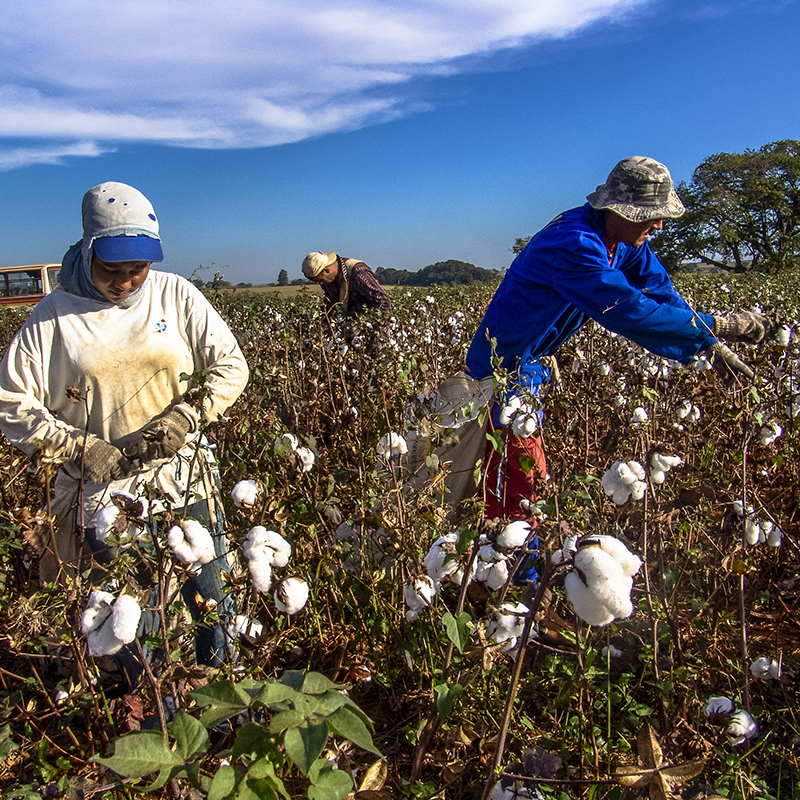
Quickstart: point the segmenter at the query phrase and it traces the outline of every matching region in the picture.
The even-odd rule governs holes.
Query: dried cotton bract
[[[617,461],[612,466],[602,477],[601,484],[607,496],[611,497],[616,504],[621,505],[630,499],[639,500],[643,497],[647,487],[644,468],[637,461]]]

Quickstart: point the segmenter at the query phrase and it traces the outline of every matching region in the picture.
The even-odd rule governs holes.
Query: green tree
[[[774,271],[788,267],[800,254],[800,141],[788,139],[768,144],[757,150],[748,150],[743,153],[720,153],[707,157],[695,171],[690,184],[681,183],[677,190],[687,209],[682,218],[665,221],[664,231],[654,238],[653,246],[664,264],[672,270],[689,258],[698,258],[736,272],[749,270]]]
[[[281,269],[278,275],[278,279],[277,281],[279,286],[289,286],[289,278],[288,273],[286,269]]]
[[[516,238],[515,242],[511,249],[514,254],[517,255],[522,251],[532,238],[532,236],[528,236],[524,237],[520,237]]]

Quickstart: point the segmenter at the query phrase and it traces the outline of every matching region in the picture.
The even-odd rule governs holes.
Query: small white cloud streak
[[[95,155],[86,142],[148,141],[181,146],[228,148],[277,145],[339,130],[350,130],[412,113],[426,106],[399,88],[418,76],[454,73],[464,68],[463,59],[570,35],[596,21],[622,18],[653,0],[308,0],[301,6],[287,0],[230,0],[225,4],[184,0],[121,0],[113,4],[95,0],[41,0],[35,4],[14,4],[6,11],[0,45],[5,81],[0,87],[0,138],[71,141],[69,145],[19,148],[0,157],[0,169],[9,164],[52,163],[67,155]]]

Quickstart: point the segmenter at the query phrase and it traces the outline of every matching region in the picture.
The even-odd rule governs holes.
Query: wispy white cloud
[[[569,35],[596,21],[621,18],[653,0],[307,0],[301,5],[288,0],[229,0],[226,4],[197,0],[70,0],[40,0],[35,4],[15,4],[1,13],[0,54],[4,67],[0,95],[0,137],[26,141],[26,147],[0,155],[0,169],[27,163],[49,163],[69,155],[94,155],[121,141],[149,141],[184,146],[230,148],[276,145],[343,129],[353,129],[412,113],[425,104],[406,88],[416,76],[457,72],[470,58]]]

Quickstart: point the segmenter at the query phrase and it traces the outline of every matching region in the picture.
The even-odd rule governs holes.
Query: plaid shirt
[[[371,268],[363,262],[359,261],[348,266],[344,257],[338,255],[338,275],[332,282],[322,285],[327,309],[330,310],[340,303],[345,309],[348,316],[361,315],[371,309],[379,309],[386,318],[390,311],[390,302],[384,290],[378,282]]]

